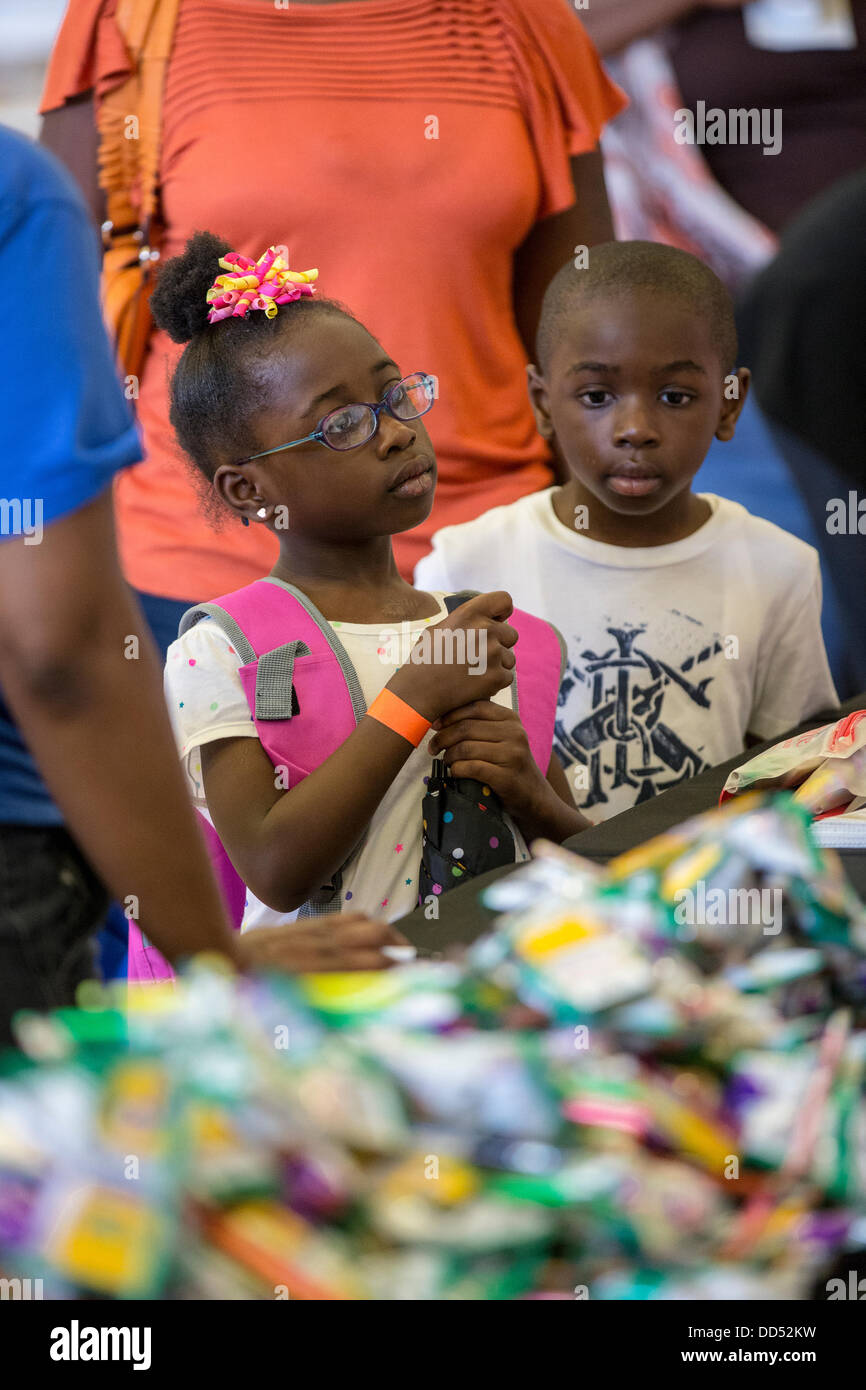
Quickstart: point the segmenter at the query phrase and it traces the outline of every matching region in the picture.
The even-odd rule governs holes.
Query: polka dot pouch
[[[421,866],[419,876],[419,903],[424,904],[431,894],[437,896],[473,877],[495,868],[515,862],[515,845],[512,833],[505,819],[501,800],[491,788],[469,778],[455,778],[448,772],[444,759],[435,759],[422,804],[423,829]]]

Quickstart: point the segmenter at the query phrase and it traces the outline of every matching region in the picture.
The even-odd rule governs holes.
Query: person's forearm
[[[129,596],[115,601],[101,628],[68,665],[46,665],[28,675],[3,671],[3,687],[12,711],[74,838],[113,894],[167,958],[174,961],[200,950],[222,950],[234,957],[234,942],[184,786],[165,710],[157,656],[147,640],[140,640],[138,659],[125,659],[124,650],[130,636],[140,636],[142,620]]]
[[[274,911],[292,912],[332,878],[359,843],[378,807],[413,750],[411,743],[372,718],[364,718],[354,732],[323,764],[275,802],[261,823],[253,855],[240,861],[239,868],[252,891]],[[206,789],[211,786],[205,769]]]
[[[537,805],[514,815],[514,819],[527,844],[539,838],[544,838],[559,844],[590,826],[590,822],[576,808],[565,803],[552,787],[548,785]]]
[[[106,201],[104,192],[100,186],[98,172],[98,151],[99,139],[92,91],[69,100],[60,108],[44,113],[39,141],[54,154],[66,167],[77,181],[97,229],[106,218]]]
[[[236,947],[187,795],[165,707],[158,660],[140,610],[122,578],[115,553],[110,490],[92,502],[47,528],[41,544],[30,547],[17,537],[0,543],[0,686],[28,746],[77,843],[113,894],[125,905],[160,950],[172,961],[201,949],[223,950],[235,959]]]
[[[602,57],[618,52],[636,39],[644,37],[659,28],[675,21],[697,8],[695,0],[592,0],[586,9],[580,11],[580,18]]]
[[[575,195],[574,206],[536,222],[526,240],[515,252],[513,300],[515,321],[529,361],[536,361],[536,334],[544,295],[550,282],[579,246],[590,247],[613,239],[613,225],[604,179],[603,163],[600,148],[570,158],[570,165]]]

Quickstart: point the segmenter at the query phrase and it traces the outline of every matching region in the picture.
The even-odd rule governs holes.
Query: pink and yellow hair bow
[[[227,273],[217,276],[206,296],[210,309],[207,321],[212,324],[229,316],[245,317],[250,309],[263,309],[268,319],[277,315],[277,306],[314,294],[314,282],[318,276],[318,269],[299,272],[289,270],[287,261],[280,248],[272,246],[255,262],[237,252],[231,252],[220,258],[219,264]]]

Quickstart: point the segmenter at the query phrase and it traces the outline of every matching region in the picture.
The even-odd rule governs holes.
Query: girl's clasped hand
[[[528,840],[543,836],[556,838],[561,816],[561,798],[542,774],[532,756],[526,732],[515,711],[486,700],[478,700],[453,710],[434,723],[435,734],[429,749],[436,756],[443,755],[450,772],[457,778],[471,778],[491,787]]]
[[[389,688],[432,722],[456,708],[480,698],[488,700],[513,683],[516,662],[513,648],[519,635],[507,621],[514,609],[509,593],[498,591],[473,596],[419,638],[406,663],[389,681]]]

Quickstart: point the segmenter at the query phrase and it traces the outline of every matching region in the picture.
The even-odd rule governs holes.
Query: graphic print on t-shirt
[[[600,807],[603,817],[645,800],[700,772],[705,765],[698,712],[712,710],[709,690],[713,682],[715,659],[725,654],[721,637],[708,634],[700,622],[671,609],[652,638],[645,639],[649,624],[619,623],[606,618],[602,644],[577,638],[568,643],[570,653],[578,655],[567,664],[560,689],[554,745],[566,768],[580,765],[569,777],[582,810]]]

